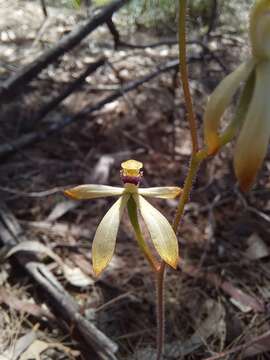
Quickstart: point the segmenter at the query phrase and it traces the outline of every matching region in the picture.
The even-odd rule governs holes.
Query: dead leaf
[[[226,335],[225,310],[222,304],[215,301],[209,298],[202,306],[200,310],[200,314],[202,314],[197,317],[202,320],[198,320],[198,326],[196,330],[192,336],[185,342],[181,342],[177,341],[168,345],[167,349],[169,356],[178,359],[194,351],[204,344],[210,336],[214,335],[219,337],[222,348],[223,346]]]
[[[252,310],[258,312],[265,312],[265,307],[263,301],[262,301],[245,293],[240,289],[233,285],[232,282],[225,281],[216,274],[208,272],[204,272],[199,268],[195,266],[182,262],[181,268],[184,272],[190,276],[197,278],[201,278],[210,283],[214,286],[221,289],[232,298],[235,304],[241,304],[241,309],[248,311]]]
[[[10,257],[18,252],[25,251],[43,253],[50,257],[62,268],[64,276],[69,283],[75,286],[84,287],[88,286],[93,284],[93,280],[85,274],[77,267],[72,268],[65,264],[60,257],[49,248],[43,244],[36,241],[24,241],[19,244],[15,246],[8,252],[7,257]]]
[[[29,228],[37,229],[46,232],[58,235],[65,238],[70,236],[83,238],[82,237],[89,239],[87,238],[91,237],[91,232],[87,229],[80,226],[75,225],[71,225],[67,223],[62,223],[56,222],[52,223],[47,221],[34,222],[26,221],[20,221],[20,223]]]
[[[75,208],[78,207],[78,203],[75,202],[71,200],[66,200],[56,204],[56,205],[50,213],[46,220],[50,222],[56,221],[57,220],[66,214],[66,213]]]
[[[74,286],[81,287],[86,287],[94,284],[94,280],[81,271],[81,269],[77,267],[73,268],[71,268],[68,266],[64,264],[63,266],[63,270],[65,278],[69,281],[68,282]]]
[[[245,350],[243,351],[242,356],[244,358],[245,358],[258,355],[264,353],[269,353],[270,349],[270,331],[267,332],[267,333],[258,337],[254,343]]]
[[[50,344],[48,343],[37,339],[32,343],[24,353],[20,356],[19,360],[29,360],[31,359],[40,360],[40,355],[50,347]]]
[[[52,320],[54,317],[50,311],[46,310],[34,303],[30,303],[29,301],[23,301],[19,299],[15,296],[3,288],[0,288],[0,303],[3,303],[10,308],[15,310],[19,312],[23,312],[29,314],[38,318],[39,319],[45,316],[47,318]]]
[[[17,360],[20,355],[31,345],[36,338],[36,331],[33,330],[20,338],[16,342],[16,343],[11,345],[4,353],[0,355],[0,360]]]
[[[51,343],[36,339],[29,347],[21,356],[19,360],[29,360],[31,359],[40,360],[40,355],[45,351],[50,348],[55,348],[63,352],[69,356],[73,358],[78,356],[81,354],[77,351],[74,351],[60,343]]]
[[[95,166],[91,175],[91,182],[105,184],[108,182],[110,172],[112,167],[115,162],[114,158],[112,156],[108,155],[102,155]]]
[[[15,246],[8,252],[7,257],[9,257],[17,253],[18,252],[27,252],[44,253],[48,256],[55,260],[59,265],[62,265],[63,263],[60,257],[49,248],[43,244],[37,241],[24,241],[19,243],[19,244]]]
[[[247,240],[248,247],[245,253],[245,254],[248,258],[252,260],[256,260],[269,256],[270,253],[268,247],[259,235],[255,233],[253,233]]]

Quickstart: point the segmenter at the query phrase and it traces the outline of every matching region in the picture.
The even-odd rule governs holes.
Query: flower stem
[[[156,360],[161,360],[162,358],[164,343],[164,335],[165,323],[164,318],[165,320],[164,301],[164,288],[166,269],[166,263],[163,261],[159,269],[156,273],[156,286],[157,306],[157,310],[156,308],[157,316],[157,355]]]
[[[193,151],[193,155],[197,153],[199,148],[198,145],[198,139],[196,122],[195,115],[193,109],[192,100],[190,92],[190,89],[188,77],[188,71],[186,51],[186,18],[187,0],[179,0],[179,18],[178,22],[179,26],[178,30],[179,34],[178,33],[179,39],[179,51],[180,71],[185,102],[187,112],[187,116],[189,123],[191,135]]]
[[[179,0],[179,51],[180,71],[184,96],[191,136],[192,144],[192,154],[187,176],[185,180],[182,196],[181,195],[173,224],[174,231],[176,232],[183,215],[185,206],[189,199],[193,183],[199,169],[201,163],[208,155],[205,149],[199,151],[197,129],[195,115],[193,109],[192,101],[189,84],[187,63],[186,58],[186,0]],[[166,264],[163,260],[156,274],[157,278],[156,286],[157,300],[157,325],[158,329],[157,342],[157,355],[156,360],[161,360],[164,346],[164,330],[165,326],[164,305],[164,287],[166,267]]]
[[[185,206],[189,199],[193,184],[195,178],[199,169],[201,163],[207,156],[207,152],[204,150],[200,150],[202,151],[199,151],[191,157],[188,173],[185,180],[183,191],[181,195],[173,224],[173,228],[175,232],[176,232],[183,215]]]
[[[166,267],[166,264],[163,260],[160,267],[156,273],[157,280],[156,284],[157,302],[157,328],[158,332],[157,339],[157,355],[156,360],[161,360],[163,351],[164,343],[164,330],[165,326],[164,305],[164,287]],[[204,150],[198,152],[192,156],[187,176],[185,182],[183,190],[178,206],[175,218],[173,224],[173,228],[176,233],[179,224],[182,218],[184,211],[185,204],[188,202],[194,179],[195,178],[200,165],[203,159],[207,157],[207,152]]]

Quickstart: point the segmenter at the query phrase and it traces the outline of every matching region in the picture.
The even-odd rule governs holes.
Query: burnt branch
[[[117,11],[130,0],[116,0],[101,10],[101,11],[85,24],[75,28],[75,29],[58,41],[55,45],[44,52],[36,59],[31,63],[27,65],[6,80],[0,87],[0,97],[2,101],[8,101],[13,100],[14,96],[19,95],[22,91],[23,87],[36,77],[40,72],[50,64],[56,61],[60,57],[80,43],[83,39],[98,27],[108,21],[112,17],[113,13]]]
[[[95,62],[90,64],[84,72],[76,79],[68,85],[64,91],[59,94],[59,95],[52,99],[44,105],[42,107],[34,117],[34,121],[38,122],[39,121],[43,119],[47,114],[55,108],[65,99],[80,87],[84,82],[86,78],[100,67],[105,64],[106,58],[102,58]]]
[[[121,87],[113,93],[102,100],[96,103],[95,105],[87,106],[78,113],[73,116],[67,117],[63,119],[56,123],[51,124],[44,129],[39,131],[33,132],[23,135],[18,139],[2,145],[0,147],[0,159],[30,145],[37,142],[45,140],[50,136],[57,133],[67,126],[75,122],[85,120],[87,117],[89,120],[89,115],[101,109],[107,104],[112,102],[121,97],[125,94],[135,89],[163,73],[178,68],[179,64],[179,60],[174,60],[160,66],[154,71],[138,80],[129,82]],[[188,61],[200,61],[200,58],[192,58]]]

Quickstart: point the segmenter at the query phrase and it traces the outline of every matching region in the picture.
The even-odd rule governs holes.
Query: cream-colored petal
[[[96,198],[113,196],[122,195],[124,192],[124,188],[108,186],[104,185],[88,184],[84,185],[80,185],[73,188],[67,189],[63,193],[71,198],[79,200],[84,199],[92,199]]]
[[[178,243],[176,236],[171,226],[166,218],[162,214],[140,195],[134,194],[133,193],[133,197],[137,205],[146,224],[152,239],[154,245],[158,253],[163,260],[168,264],[174,268],[176,268],[179,260],[179,256]]]
[[[140,188],[139,187],[138,192],[140,195],[147,196],[156,198],[167,199],[173,199],[181,194],[182,190],[180,187],[154,187],[150,188]]]
[[[204,117],[204,132],[205,144],[207,145],[209,154],[214,154],[218,149],[220,145],[219,142],[219,128],[221,119],[226,109],[230,103],[234,95],[239,87],[241,82],[246,80],[249,76],[254,67],[253,59],[247,62],[242,64],[233,72],[223,79],[211,95],[208,101],[205,112]]]
[[[108,211],[103,218],[97,228],[93,242],[92,247],[92,254],[93,270],[97,276],[103,271],[110,261],[113,255],[115,247],[117,234],[121,218],[125,207],[130,196],[129,194],[120,197]]]
[[[256,72],[256,80],[255,87],[251,103],[244,123],[242,128],[236,145],[234,159],[234,164],[235,172],[241,188],[245,191],[249,190],[255,180],[258,171],[261,167],[267,151],[270,134],[270,100],[269,96],[270,92],[270,61],[265,61],[257,65]]]

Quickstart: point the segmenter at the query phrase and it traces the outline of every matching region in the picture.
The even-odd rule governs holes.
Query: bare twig
[[[45,0],[40,0],[41,2],[41,6],[44,17],[46,18],[48,17],[48,13],[46,4]]]
[[[136,81],[132,81],[118,89],[112,94],[92,106],[88,106],[75,115],[74,116],[66,117],[58,122],[50,125],[43,130],[35,132],[30,133],[22,136],[18,139],[2,145],[0,147],[0,158],[12,153],[16,152],[16,151],[36,142],[45,140],[52,134],[56,133],[72,123],[76,121],[80,121],[84,119],[91,114],[101,109],[105,105],[114,101],[125,94],[135,89],[163,73],[179,67],[179,60],[174,60],[160,66],[153,72]],[[198,58],[191,58],[190,61],[198,61]]]
[[[264,334],[260,336],[256,337],[250,341],[243,344],[235,347],[231,349],[218,354],[207,358],[207,359],[204,360],[216,360],[224,358],[228,356],[229,355],[246,350],[252,346],[257,349],[256,354],[254,352],[254,355],[262,353],[266,351],[265,347],[259,345],[264,344],[269,343],[270,337],[270,331],[269,331]],[[243,358],[248,357],[248,352],[246,357],[245,354],[240,358]]]
[[[110,31],[113,37],[114,41],[114,48],[117,49],[120,42],[120,34],[115,25],[112,19],[113,18],[109,18],[106,23],[107,23],[108,28]]]

